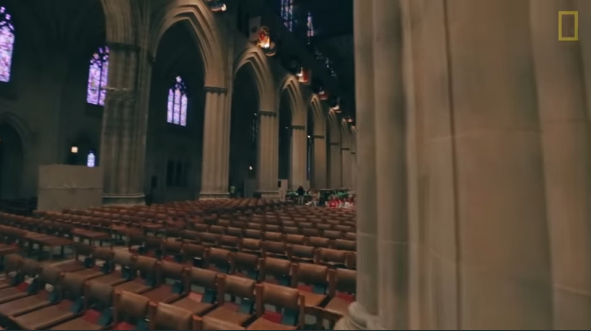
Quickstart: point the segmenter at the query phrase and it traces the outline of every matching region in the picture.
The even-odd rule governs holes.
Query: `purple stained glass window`
[[[90,61],[87,94],[87,103],[102,106],[104,105],[106,94],[106,90],[108,79],[108,68],[109,50],[107,46],[103,48],[99,48],[92,56]]]
[[[186,94],[186,87],[184,83],[181,78],[177,76],[175,80],[174,86],[170,89],[168,94],[167,113],[167,122],[173,124],[183,126],[187,125],[186,117],[187,119],[187,112],[188,100]]]
[[[0,7],[0,82],[10,82],[12,60],[14,47],[15,36],[14,31],[14,27],[11,22],[11,15],[7,12],[5,7]]]

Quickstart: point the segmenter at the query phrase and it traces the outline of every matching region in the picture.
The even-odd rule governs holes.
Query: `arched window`
[[[103,48],[99,48],[97,52],[94,53],[90,61],[87,94],[87,103],[95,105],[103,106],[104,104],[108,79],[108,68],[109,50],[107,46]]]
[[[184,83],[181,78],[177,76],[173,87],[169,89],[168,99],[167,114],[167,122],[173,124],[182,126],[186,126],[187,110],[187,104],[186,87]]]
[[[91,168],[96,166],[96,156],[94,152],[92,150],[87,156],[87,167],[91,167]]]
[[[14,31],[14,27],[11,22],[11,15],[6,11],[5,7],[0,7],[0,82],[9,82],[11,74],[11,69],[13,53],[15,37]]]
[[[281,0],[281,11],[280,15],[283,21],[285,26],[291,31],[293,31],[295,23],[294,14],[294,1],[292,0]]]
[[[310,45],[311,41],[311,40],[314,36],[314,29],[312,16],[311,12],[308,12],[307,19],[307,34],[308,42]]]

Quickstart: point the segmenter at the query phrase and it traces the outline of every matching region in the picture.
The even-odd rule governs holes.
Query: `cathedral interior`
[[[591,82],[591,5],[587,0],[0,0],[0,330],[206,330],[591,329]]]

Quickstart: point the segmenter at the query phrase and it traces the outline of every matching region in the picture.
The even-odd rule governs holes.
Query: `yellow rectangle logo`
[[[558,41],[578,41],[578,11],[558,11]]]

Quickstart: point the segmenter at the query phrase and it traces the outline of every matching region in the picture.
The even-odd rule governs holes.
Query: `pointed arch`
[[[23,153],[25,157],[28,155],[27,152],[31,142],[31,136],[32,138],[31,132],[23,120],[19,116],[12,112],[8,111],[3,111],[5,112],[0,112],[0,124],[7,124],[11,126],[20,136],[23,147]]]
[[[136,24],[139,20],[139,15],[137,5],[132,4],[131,0],[101,0],[104,11],[106,23],[106,38],[108,43],[118,43],[130,45],[135,45],[137,40]]]
[[[314,117],[314,135],[325,136],[326,134],[326,118],[324,108],[322,102],[316,94],[312,94],[311,98],[309,103],[312,108]]]
[[[225,54],[220,43],[220,38],[217,26],[210,10],[203,1],[181,0],[164,2],[164,5],[156,10],[157,14],[154,20],[154,32],[150,41],[149,49],[152,56],[156,57],[159,43],[166,31],[175,24],[182,22],[188,25],[200,52],[205,74],[205,86],[225,88],[227,85],[225,69],[228,67],[224,65]]]
[[[275,106],[276,100],[273,85],[272,74],[268,64],[266,55],[256,46],[249,46],[238,56],[234,64],[233,78],[243,66],[248,65],[254,74],[259,96],[259,109],[264,111],[275,112],[279,108]]]
[[[289,97],[291,107],[292,115],[292,125],[306,126],[307,122],[307,108],[305,105],[304,100],[300,86],[300,84],[296,78],[292,75],[288,74],[284,79],[280,85],[279,91],[278,95],[281,96],[283,92],[287,92]]]

